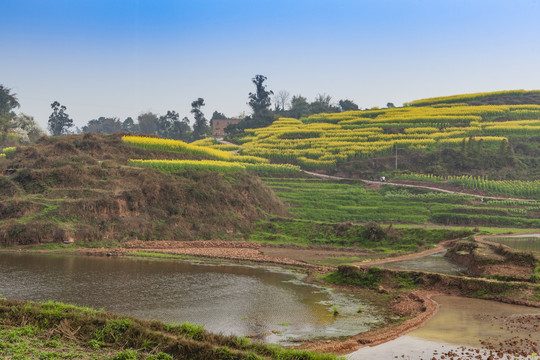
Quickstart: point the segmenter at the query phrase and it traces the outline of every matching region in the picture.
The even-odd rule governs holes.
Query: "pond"
[[[540,234],[523,234],[521,235],[506,236],[490,237],[484,239],[491,242],[503,244],[515,249],[519,250],[540,252]]]
[[[450,259],[444,256],[446,254],[446,250],[439,252],[413,259],[407,260],[390,262],[379,265],[379,267],[384,268],[401,270],[422,271],[432,272],[452,275],[467,274],[467,267],[457,264]]]
[[[0,293],[6,298],[39,301],[53,300],[87,306],[146,319],[155,319],[177,324],[186,321],[204,325],[207,330],[219,333],[241,335],[254,335],[257,340],[286,344],[304,338],[335,337],[352,335],[370,329],[383,321],[372,304],[349,294],[340,294],[325,288],[317,287],[302,282],[299,275],[277,269],[229,265],[194,264],[185,262],[111,257],[87,257],[6,253],[0,253]],[[333,317],[333,305],[338,307],[341,316]],[[364,309],[361,314],[355,313],[360,306]]]

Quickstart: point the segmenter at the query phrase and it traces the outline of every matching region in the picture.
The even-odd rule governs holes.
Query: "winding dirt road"
[[[360,181],[367,184],[374,185],[389,185],[401,187],[406,187],[419,188],[442,192],[447,193],[456,194],[467,195],[479,198],[487,199],[502,200],[506,200],[525,201],[534,202],[537,200],[531,199],[527,199],[510,197],[498,196],[489,196],[482,194],[475,194],[470,192],[445,189],[442,187],[438,187],[435,185],[426,186],[428,185],[410,184],[391,182],[384,182],[368,180],[364,179],[360,179],[341,177],[328,175],[302,170],[303,173],[316,177],[323,179],[340,180],[347,180]]]
[[[351,263],[351,265],[363,267],[379,265],[392,262],[410,260],[415,259],[436,253],[443,251],[448,245],[457,240],[458,239],[450,239],[448,240],[442,241],[437,244],[432,248],[421,252],[410,254],[373,260],[366,261],[362,262]]]

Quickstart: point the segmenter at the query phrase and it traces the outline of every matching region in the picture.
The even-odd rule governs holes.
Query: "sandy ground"
[[[213,240],[207,241],[142,241],[136,240],[123,243],[123,248],[106,248],[84,249],[77,250],[84,255],[98,255],[121,256],[127,255],[141,251],[179,255],[185,255],[206,258],[224,259],[234,261],[261,263],[300,267],[320,271],[329,271],[332,267],[312,264],[301,259],[323,259],[327,256],[339,254],[343,255],[345,252],[326,251],[319,249],[299,249],[294,246],[285,248],[280,246],[276,247],[253,242]]]

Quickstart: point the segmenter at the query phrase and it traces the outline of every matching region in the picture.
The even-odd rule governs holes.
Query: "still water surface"
[[[418,258],[407,260],[390,262],[379,265],[382,268],[395,269],[402,270],[423,271],[440,273],[454,275],[463,274],[467,274],[467,267],[457,264],[450,259],[444,256],[446,254],[446,250]]]
[[[503,244],[515,249],[529,251],[533,251],[540,252],[540,234],[524,234],[520,235],[509,236],[495,237],[491,237],[485,239],[488,241]]]
[[[348,355],[346,359],[355,360],[408,359],[440,359],[444,357],[434,356],[435,352],[441,354],[450,350],[460,353],[462,346],[477,348],[483,348],[482,341],[494,343],[517,337],[527,338],[540,345],[540,334],[531,327],[507,327],[507,322],[518,318],[522,315],[540,315],[540,309],[507,304],[485,300],[447,296],[437,296],[433,298],[439,305],[438,312],[420,328],[392,341],[373,347],[366,347]],[[488,359],[488,357],[481,357],[475,352],[470,356],[463,356],[458,359]],[[506,359],[515,359],[512,355]]]
[[[86,257],[4,253],[0,253],[0,293],[6,298],[39,301],[53,300],[93,307],[146,319],[154,319],[176,323],[188,321],[204,325],[208,331],[240,335],[257,335],[260,340],[285,343],[302,338],[352,335],[366,330],[383,320],[372,315],[373,306],[349,295],[341,294],[303,283],[297,275],[284,271],[242,266],[218,266],[194,264],[177,261],[161,261],[124,258]],[[332,314],[333,305],[338,306],[341,316],[335,318]],[[355,312],[360,305],[364,310],[361,315]]]

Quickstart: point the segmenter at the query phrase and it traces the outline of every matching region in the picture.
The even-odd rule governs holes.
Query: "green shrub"
[[[117,354],[110,359],[112,360],[137,360],[138,358],[138,354],[135,350],[131,350],[130,349],[126,350]]]

